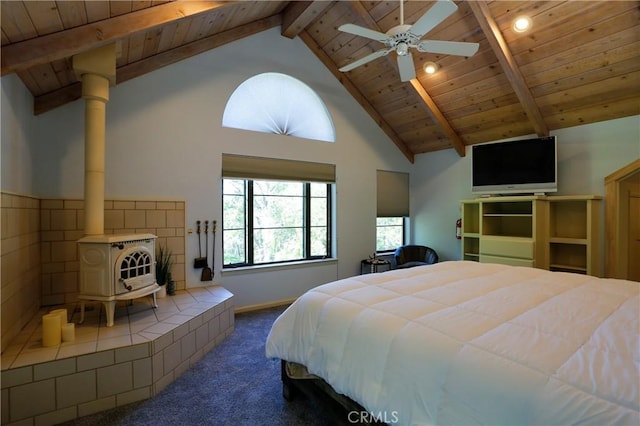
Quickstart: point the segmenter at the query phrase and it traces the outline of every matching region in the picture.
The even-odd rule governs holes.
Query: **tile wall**
[[[41,301],[40,277],[41,273],[40,250],[40,216],[39,212],[40,200],[35,198],[10,194],[2,192],[1,199],[0,257],[1,339],[1,346],[3,351],[24,325],[27,324],[40,307]]]
[[[76,300],[79,290],[79,266],[77,242],[84,234],[84,202],[80,200],[42,199],[40,205],[41,248],[42,268],[42,306],[70,303]],[[185,203],[181,201],[143,201],[105,200],[105,234],[151,233],[158,236],[155,247],[164,246],[171,250],[174,257],[173,277],[177,289],[185,289]]]
[[[0,259],[1,289],[1,350],[3,351],[22,328],[42,306],[59,305],[76,302],[79,289],[79,266],[77,240],[84,235],[84,204],[83,200],[57,199],[41,199],[2,192],[1,197]],[[156,247],[164,246],[170,249],[174,257],[173,275],[177,289],[185,289],[185,201],[158,201],[106,200],[105,205],[105,234],[136,233],[151,233],[157,235]]]

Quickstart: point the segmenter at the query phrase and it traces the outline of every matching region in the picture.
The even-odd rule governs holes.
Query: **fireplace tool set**
[[[201,277],[201,281],[212,281],[213,279],[214,273],[212,269],[208,264],[208,246],[209,220],[204,220],[205,257],[202,256],[201,229],[201,221],[197,219],[196,223],[197,225],[196,232],[198,236],[198,242],[199,256],[194,259],[194,268],[198,269],[202,268]],[[212,220],[212,225],[212,266],[215,262],[215,240],[217,224],[216,220]]]

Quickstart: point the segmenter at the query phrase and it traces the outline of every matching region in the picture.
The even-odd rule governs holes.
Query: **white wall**
[[[466,156],[461,158],[452,150],[443,151],[417,156],[411,172],[411,213],[413,222],[412,239],[416,243],[428,245],[435,249],[443,260],[460,260],[460,241],[455,239],[455,222],[460,217],[459,200],[474,197],[471,193],[471,177],[470,148],[468,147]],[[604,195],[604,178],[621,167],[640,157],[640,115],[625,118],[564,129],[551,132],[558,139],[558,190],[557,195],[584,194]]]
[[[0,166],[1,170],[0,177],[2,191],[25,195],[32,195],[35,189],[33,176],[34,166],[34,155],[33,148],[29,143],[33,133],[33,127],[30,123],[32,116],[32,96],[16,75],[9,75],[1,78],[0,118],[1,116],[0,135],[1,146],[0,153]]]
[[[408,171],[411,164],[302,42],[281,37],[277,28],[197,56],[111,88],[107,110],[106,197],[114,199],[176,198],[186,200],[186,227],[195,227],[195,220],[221,220],[221,192],[220,169],[222,152],[331,163],[336,164],[337,194],[337,262],[311,266],[306,270],[300,267],[260,269],[259,273],[235,271],[221,274],[221,240],[217,239],[216,278],[236,296],[236,306],[252,305],[296,297],[309,288],[325,282],[359,273],[360,261],[375,251],[376,169]],[[235,88],[245,80],[261,72],[281,72],[299,79],[316,91],[325,103],[334,121],[338,141],[331,143],[224,128],[220,126],[225,103]],[[37,152],[36,194],[43,197],[83,198],[83,101],[77,101],[34,118],[36,133],[33,146]],[[197,238],[191,234],[187,239],[187,266],[197,255]],[[187,267],[187,286],[200,286],[200,271]]]

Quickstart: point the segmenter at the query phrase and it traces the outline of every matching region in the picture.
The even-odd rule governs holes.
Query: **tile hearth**
[[[117,303],[114,326],[106,328],[106,313],[101,302],[86,303],[84,324],[80,324],[80,303],[41,309],[2,354],[2,425],[31,419],[37,424],[54,424],[151,397],[159,392],[231,333],[234,327],[233,295],[221,286],[210,286],[177,291],[176,295],[158,299],[158,309],[152,308],[152,296]],[[75,342],[65,342],[53,347],[42,347],[42,316],[50,311],[62,307],[67,309],[70,322],[75,323]],[[35,404],[32,395],[37,395]]]

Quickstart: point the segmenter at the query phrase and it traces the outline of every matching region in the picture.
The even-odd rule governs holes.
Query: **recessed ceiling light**
[[[433,62],[430,61],[425,63],[423,68],[427,74],[434,74],[438,69],[439,68],[437,64],[434,62]]]
[[[519,32],[523,32],[527,30],[531,27],[532,23],[531,19],[529,17],[525,16],[520,16],[514,21],[513,26],[514,31]]]

